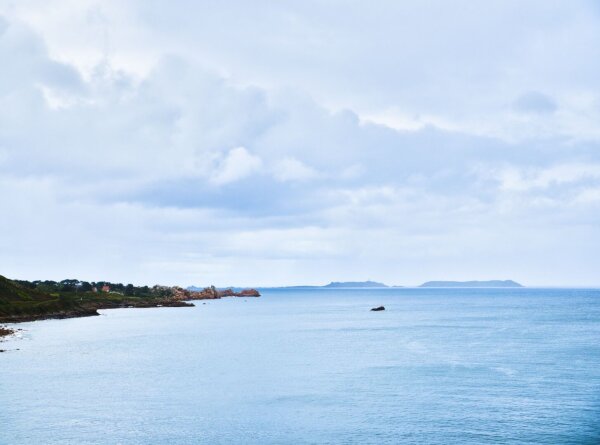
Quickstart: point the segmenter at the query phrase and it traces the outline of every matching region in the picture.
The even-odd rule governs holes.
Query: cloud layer
[[[0,205],[6,215],[0,219],[0,273],[15,277],[104,279],[140,283],[273,285],[375,279],[394,284],[415,284],[428,279],[510,278],[530,284],[597,285],[600,202],[600,56],[600,10],[591,3],[516,6],[510,2],[490,3],[484,12],[471,4],[435,2],[410,7],[381,3],[374,7],[353,3],[301,6],[282,3],[225,9],[193,2],[184,10],[144,1],[124,7],[117,3],[20,2],[0,8],[0,100]]]

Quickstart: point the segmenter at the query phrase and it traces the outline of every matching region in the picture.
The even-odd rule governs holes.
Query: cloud
[[[556,165],[544,168],[531,169],[527,170],[512,168],[505,169],[500,172],[501,187],[505,190],[524,191],[547,189],[552,186],[559,187],[567,185],[571,186],[583,183],[596,182],[600,182],[600,164],[586,164],[571,163]]]
[[[518,97],[514,104],[514,108],[518,111],[528,113],[553,113],[557,108],[555,101],[550,97],[542,93],[534,91],[525,93]]]
[[[38,10],[15,4],[0,30],[0,84],[0,204],[11,216],[0,219],[0,273],[23,278],[61,278],[65,276],[146,283],[201,284],[283,284],[371,278],[395,284],[416,284],[427,279],[509,278],[535,284],[595,283],[600,239],[597,230],[600,146],[595,120],[597,108],[593,59],[583,43],[595,40],[595,16],[585,17],[586,4],[563,16],[558,4],[530,18],[499,2],[477,20],[475,12],[459,19],[441,2],[433,6],[453,19],[445,24],[415,6],[390,4],[368,7],[351,2],[338,22],[329,21],[329,6],[272,5],[265,20],[274,26],[255,27],[254,10],[243,4],[216,25],[220,9],[206,4],[204,14],[189,14],[203,22],[193,27],[177,8],[160,9],[157,5],[107,3],[59,9],[51,2]],[[550,52],[583,67],[573,82],[538,48],[532,26],[557,45]],[[105,30],[112,50],[83,50]],[[560,46],[557,37],[571,30],[581,52]],[[422,35],[422,24],[440,28],[440,34]],[[180,33],[166,32],[168,25],[181,19]],[[512,22],[514,36],[499,28]],[[574,31],[578,24],[590,32],[586,36]],[[359,22],[364,29],[359,40],[354,32]],[[531,54],[543,57],[538,66]],[[66,37],[81,34],[81,42]]]
[[[283,182],[290,181],[303,181],[313,179],[319,175],[315,170],[298,160],[293,158],[285,158],[274,163],[273,172],[273,176],[278,180]]]
[[[238,147],[230,150],[222,161],[219,162],[211,175],[210,180],[213,184],[222,185],[237,181],[259,172],[263,164],[260,158],[251,154],[243,147]]]
[[[242,85],[255,85],[266,89],[291,88],[308,92],[319,103],[335,109],[351,108],[361,117],[377,116],[383,121],[409,127],[423,123],[444,123],[444,128],[513,140],[526,138],[508,103],[529,91],[541,92],[560,105],[567,115],[597,114],[592,104],[582,105],[581,97],[599,100],[600,15],[594,1],[581,0],[573,4],[537,0],[526,3],[494,0],[479,5],[463,0],[451,4],[438,0],[422,3],[383,1],[367,6],[357,1],[346,2],[341,14],[336,3],[302,4],[289,1],[255,4],[235,0],[225,14],[221,5],[186,1],[175,7],[167,7],[158,2],[83,2],[71,3],[56,0],[32,7],[26,1],[3,7],[5,12],[39,30],[44,34],[53,55],[89,74],[101,60],[110,58],[112,64],[141,78],[166,54],[177,54],[206,66]],[[543,129],[553,134],[573,138],[600,137],[591,127],[570,123]]]

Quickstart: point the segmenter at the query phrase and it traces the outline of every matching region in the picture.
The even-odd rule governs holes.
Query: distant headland
[[[450,287],[459,288],[520,288],[524,286],[512,280],[489,280],[487,281],[429,281],[419,286],[420,287],[437,287],[446,288]]]
[[[321,287],[328,288],[385,288],[390,286],[383,283],[372,281],[365,281],[361,282],[331,282],[328,284]]]
[[[489,280],[485,281],[428,281],[416,287],[438,287],[443,288],[447,287],[462,288],[519,288],[524,286],[512,280]],[[288,286],[283,288],[294,289],[327,289],[325,288],[342,289],[371,288],[400,288],[404,286],[390,286],[383,283],[369,280],[369,281],[329,282],[329,284],[318,286],[311,285],[301,286]]]
[[[337,282],[331,282],[325,285],[307,285],[285,286],[279,288],[292,289],[325,289],[329,288],[338,289],[369,288],[381,288],[398,287],[402,286],[389,286],[383,283],[372,281],[359,281]]]

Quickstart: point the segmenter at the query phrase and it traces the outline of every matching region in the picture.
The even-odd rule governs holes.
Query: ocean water
[[[129,309],[105,310],[100,317],[20,323],[22,338],[1,342],[0,348],[10,350],[0,355],[0,444],[474,444],[600,444],[600,291],[576,289],[391,289],[357,290],[271,290],[264,290],[262,298],[232,298],[198,304],[195,308]],[[384,305],[385,312],[369,312],[370,307]]]

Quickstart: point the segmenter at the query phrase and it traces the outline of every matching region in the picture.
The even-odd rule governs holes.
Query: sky
[[[135,284],[273,286],[368,280],[411,286],[430,280],[512,279],[531,286],[600,286],[600,4],[595,1],[353,1],[184,1],[0,0],[0,274],[13,278],[105,280]]]

